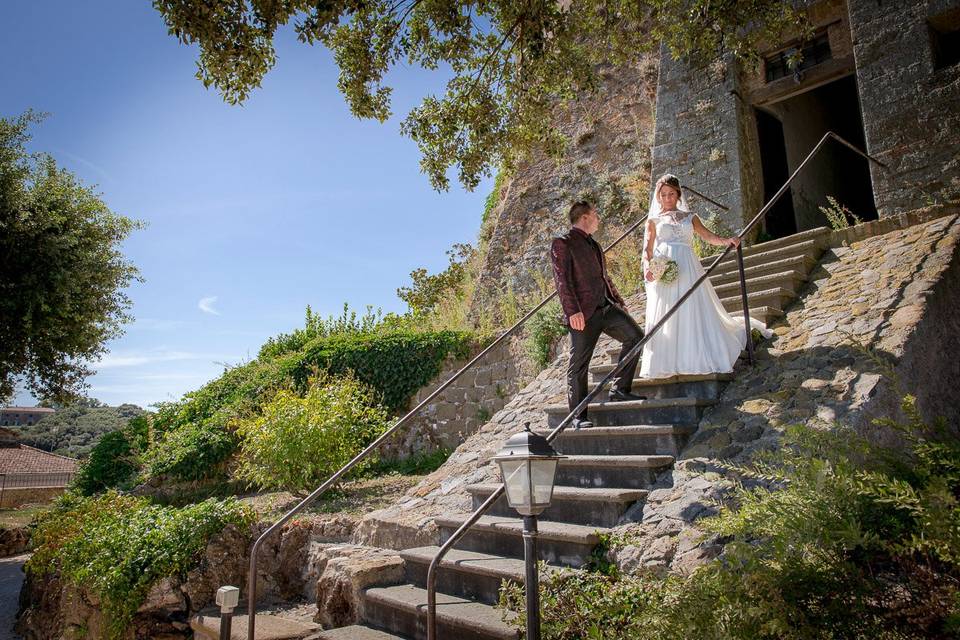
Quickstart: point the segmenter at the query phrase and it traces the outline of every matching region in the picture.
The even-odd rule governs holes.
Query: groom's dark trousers
[[[601,247],[590,235],[575,227],[552,242],[551,255],[555,282],[563,311],[564,322],[569,325],[569,317],[582,312],[586,321],[583,331],[571,329],[571,350],[567,373],[567,395],[571,412],[587,394],[587,380],[590,361],[600,334],[605,333],[622,343],[620,361],[643,337],[643,331],[625,310],[625,303],[607,274],[605,260]],[[638,355],[628,361],[618,377],[612,381],[612,388],[629,393],[639,359]],[[583,410],[576,418],[586,419],[587,411]]]

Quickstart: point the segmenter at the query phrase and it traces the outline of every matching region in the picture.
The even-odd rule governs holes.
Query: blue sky
[[[124,253],[140,268],[145,281],[130,288],[135,322],[116,340],[90,380],[90,395],[111,404],[130,402],[142,405],[175,398],[217,376],[224,366],[252,358],[265,338],[301,325],[306,304],[322,314],[339,313],[345,301],[358,310],[367,305],[400,312],[405,308],[395,293],[415,267],[442,270],[451,244],[475,240],[490,179],[471,194],[454,185],[449,193],[435,193],[419,170],[416,145],[399,134],[399,121],[425,94],[442,90],[443,76],[405,68],[392,74],[395,117],[385,124],[353,119],[336,87],[337,70],[327,49],[299,44],[288,27],[277,41],[278,64],[243,107],[229,106],[194,78],[196,50],[178,44],[147,0],[16,0],[2,5],[0,115],[10,118],[31,107],[51,115],[33,130],[32,150],[48,152],[90,186],[95,184],[112,210],[148,223],[124,244]],[[34,403],[27,393],[16,397],[19,404]]]

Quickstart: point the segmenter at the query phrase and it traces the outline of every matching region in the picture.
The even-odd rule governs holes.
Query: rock
[[[30,543],[30,531],[28,526],[5,528],[7,527],[0,527],[0,557],[5,557],[18,555],[28,550]]]
[[[404,564],[400,555],[380,549],[353,545],[341,545],[324,548],[321,552],[325,560],[316,586],[317,612],[316,620],[327,629],[359,623],[363,613],[362,590],[375,586],[385,586],[402,583],[404,576]]]

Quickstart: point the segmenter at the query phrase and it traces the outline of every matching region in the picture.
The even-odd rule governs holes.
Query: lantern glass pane
[[[554,482],[554,477],[558,462],[554,459],[552,460],[534,460],[531,464],[532,469],[533,503],[539,505],[548,505],[551,501]]]
[[[531,504],[531,486],[529,474],[529,460],[503,460],[499,462],[506,490],[508,503],[511,507],[515,508]]]

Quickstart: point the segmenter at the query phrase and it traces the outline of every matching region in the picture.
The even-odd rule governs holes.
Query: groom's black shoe
[[[609,393],[608,402],[615,402],[632,401],[647,400],[646,396],[636,394],[616,389],[612,389]]]
[[[574,430],[577,430],[585,428],[591,428],[595,425],[589,420],[576,418],[572,420],[571,425]]]

